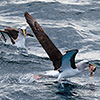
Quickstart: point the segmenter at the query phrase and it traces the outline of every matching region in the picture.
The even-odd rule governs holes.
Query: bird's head
[[[90,61],[82,61],[77,64],[76,65],[79,71],[80,70],[81,71],[85,69],[85,68],[89,68],[90,72],[90,75],[93,76],[93,72],[95,72],[97,67],[95,67],[97,66],[90,63],[88,62]]]
[[[89,67],[90,75],[93,76],[93,72],[95,72],[97,67],[95,66],[97,65],[94,65],[90,63],[89,62]]]
[[[78,69],[79,70],[84,70],[84,69],[89,67],[89,62],[86,60],[82,61],[80,61],[80,62],[76,64],[76,66]]]
[[[20,28],[20,32],[23,36],[24,35],[25,38],[26,36],[26,32],[27,34],[26,30],[26,26],[24,26]]]

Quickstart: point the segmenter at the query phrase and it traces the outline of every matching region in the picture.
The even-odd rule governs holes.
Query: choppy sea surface
[[[28,32],[32,33],[33,34],[30,28],[26,22],[24,16],[24,12],[27,11],[36,19],[50,38],[60,51],[64,54],[66,50],[75,49],[79,49],[79,52],[76,57],[76,62],[80,61],[81,60],[88,60],[93,64],[94,64],[98,67],[94,75],[94,77],[90,77],[90,73],[88,69],[77,75],[73,77],[67,79],[68,81],[64,80],[62,84],[63,84],[64,87],[62,89],[61,85],[54,82],[55,78],[43,78],[39,80],[34,80],[33,75],[43,74],[45,71],[52,70],[53,68],[52,62],[50,60],[48,56],[41,46],[37,40],[35,36],[33,38],[27,37],[25,42],[26,48],[18,48],[15,46],[3,44],[1,40],[0,41],[0,100],[100,100],[100,1],[98,0],[0,0],[0,29],[4,29],[7,25],[8,26],[16,28],[19,28],[23,26],[27,26],[28,28]]]

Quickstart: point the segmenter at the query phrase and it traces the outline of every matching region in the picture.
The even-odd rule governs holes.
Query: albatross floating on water
[[[10,27],[9,27],[4,30],[0,30],[1,36],[1,40],[2,38],[3,43],[8,44],[13,44],[15,46],[25,48],[25,39],[26,35],[28,35],[32,37],[34,36],[30,33],[26,33],[26,27],[23,26],[23,27],[19,29],[20,30]]]
[[[97,70],[96,69],[96,66],[91,64],[87,61],[83,61],[76,64],[75,63],[75,57],[78,52],[78,50],[77,49],[71,50],[66,51],[66,53],[67,54],[63,55],[61,53],[57,48],[52,42],[42,28],[32,16],[27,12],[25,12],[25,15],[24,13],[27,22],[31,28],[36,37],[44,49],[47,53],[50,58],[50,59],[53,63],[54,67],[54,71],[48,71],[45,75],[39,76],[34,75],[35,78],[38,79],[45,76],[54,76],[58,77],[57,79],[59,82],[62,78],[66,77],[70,77],[73,76],[78,73],[82,71],[87,67],[91,68],[91,76],[93,76],[93,71]]]

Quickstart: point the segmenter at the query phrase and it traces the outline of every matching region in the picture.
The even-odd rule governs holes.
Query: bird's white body
[[[67,69],[60,73],[59,74],[58,78],[56,79],[59,81],[61,80],[59,79],[66,78],[72,77],[81,72],[82,71],[77,70],[79,69],[75,69],[69,68],[71,69]]]
[[[68,78],[73,76],[81,72],[82,71],[77,70],[79,69],[74,69],[70,68],[72,69],[68,69],[64,71],[62,72],[64,73],[59,74],[61,73],[57,70],[54,70],[46,71],[45,75],[48,76],[56,77],[57,78],[58,76],[58,80],[61,78]]]
[[[22,33],[19,32],[18,35],[18,37],[15,41],[14,47],[15,46],[22,48],[25,48],[25,38],[22,34]]]
[[[59,71],[57,70],[49,70],[51,71],[46,71],[45,74],[47,76],[57,77],[56,78],[59,76]]]

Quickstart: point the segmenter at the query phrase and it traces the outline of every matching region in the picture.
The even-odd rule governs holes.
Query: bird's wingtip
[[[26,11],[24,14],[26,20],[29,25],[33,24],[33,26],[36,21],[30,14]]]
[[[66,53],[73,51],[77,51],[75,52],[78,53],[78,49],[74,49],[70,50],[67,50]]]
[[[29,13],[26,11],[24,14],[24,16],[27,16]]]

